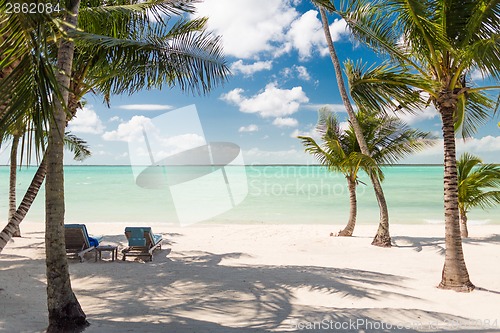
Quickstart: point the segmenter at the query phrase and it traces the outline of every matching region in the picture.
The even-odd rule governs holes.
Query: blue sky
[[[331,62],[327,52],[318,12],[305,0],[206,0],[198,6],[197,16],[209,16],[208,28],[221,35],[227,60],[233,74],[225,85],[214,90],[207,96],[195,96],[182,92],[176,88],[141,92],[131,96],[113,96],[109,109],[99,96],[86,96],[86,108],[78,112],[77,118],[70,123],[70,131],[88,141],[94,154],[83,164],[130,164],[129,142],[139,140],[137,136],[144,129],[162,131],[155,124],[155,118],[167,112],[190,105],[196,105],[203,133],[190,133],[190,128],[186,128],[184,135],[175,140],[170,140],[167,133],[162,133],[164,139],[168,139],[170,145],[180,144],[177,151],[199,145],[201,141],[226,141],[235,143],[241,147],[245,164],[260,163],[315,163],[314,159],[304,153],[297,135],[314,135],[313,129],[317,119],[317,110],[323,106],[328,106],[337,113],[342,121],[346,121],[347,117],[337,87]],[[497,119],[482,127],[475,137],[466,142],[458,141],[458,152],[466,150],[479,155],[487,162],[500,162],[500,139]],[[361,58],[368,63],[378,61],[372,52],[351,42],[343,21],[330,17],[331,30],[341,60]],[[431,107],[412,116],[402,116],[412,126],[439,134],[440,121],[435,109]],[[442,163],[441,145],[437,146],[401,161],[405,163]],[[67,156],[66,164],[79,164]]]

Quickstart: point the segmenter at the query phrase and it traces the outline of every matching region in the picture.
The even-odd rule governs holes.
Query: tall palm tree
[[[374,114],[362,109],[355,115],[361,127],[370,152],[370,156],[362,155],[352,125],[344,132],[339,129],[338,122],[335,116],[330,114],[325,116],[324,111],[320,111],[320,115],[317,127],[317,131],[322,134],[324,148],[317,144],[312,137],[299,137],[305,146],[307,151],[316,156],[319,161],[331,169],[342,172],[347,179],[350,198],[350,214],[349,221],[346,227],[337,234],[341,236],[351,236],[355,227],[357,206],[355,188],[358,183],[357,176],[361,168],[369,174],[374,170],[377,178],[383,181],[383,174],[378,165],[391,164],[412,153],[432,144],[430,133],[409,128],[403,121],[396,117],[385,114]]]
[[[460,130],[463,136],[468,136],[493,112],[494,102],[485,94],[485,90],[498,89],[499,86],[474,86],[467,75],[475,69],[488,74],[496,81],[500,76],[500,3],[495,0],[431,1],[409,0],[390,1],[348,0],[338,12],[346,21],[352,33],[357,39],[375,49],[377,53],[388,55],[389,63],[364,70],[357,65],[353,70],[354,76],[350,83],[352,96],[356,103],[383,111],[389,108],[406,110],[418,104],[422,107],[431,102],[441,115],[444,144],[444,203],[446,252],[440,288],[462,291],[472,291],[474,287],[470,280],[464,259],[460,233],[458,199],[458,184],[456,162],[455,129]]]
[[[339,90],[345,107],[362,153],[369,156],[369,150],[362,131],[361,127],[356,118],[355,112],[349,99],[342,74],[341,65],[337,55],[329,28],[329,23],[327,15],[327,10],[331,12],[335,10],[335,6],[329,0],[311,0],[319,8],[324,32],[335,73]],[[378,230],[372,242],[372,246],[391,247],[391,239],[389,229],[389,215],[385,196],[379,179],[372,172],[370,177],[378,204],[380,211],[380,218]]]
[[[151,0],[146,2],[118,0],[106,2],[106,6],[99,6],[102,1],[85,1],[90,7],[87,16],[82,15],[82,24],[93,26],[107,26],[98,20],[113,15],[112,31],[134,27],[138,29],[121,40],[105,35],[95,36],[75,29],[79,14],[79,1],[67,1],[67,11],[71,15],[64,15],[65,24],[53,24],[57,28],[54,34],[61,42],[56,49],[53,44],[28,43],[26,47],[10,54],[25,56],[34,53],[43,57],[57,55],[56,71],[52,71],[50,61],[33,62],[39,66],[44,66],[40,76],[33,76],[31,71],[12,71],[28,82],[34,78],[48,78],[42,87],[48,89],[40,95],[48,102],[41,111],[54,111],[52,117],[38,111],[39,129],[50,127],[49,144],[45,157],[47,165],[46,198],[46,243],[49,317],[49,330],[68,329],[86,325],[85,315],[71,289],[64,247],[63,227],[64,215],[64,198],[62,168],[62,133],[67,117],[66,110],[72,111],[68,94],[74,83],[69,80],[72,75],[75,44],[80,49],[95,47],[108,51],[95,68],[113,61],[122,63],[123,68],[115,64],[115,69],[129,71],[136,75],[119,75],[115,72],[107,75],[108,82],[120,77],[122,81],[116,80],[102,92],[122,92],[130,88],[155,87],[163,84],[178,85],[184,90],[192,89],[204,93],[224,81],[229,72],[222,57],[219,40],[204,32],[204,20],[182,21],[172,27],[173,34],[168,35],[169,24],[150,28],[150,15],[154,15],[157,22],[163,22],[163,15],[176,14],[193,10],[192,4],[195,0],[167,1]],[[16,84],[23,81],[10,74],[7,80],[1,80],[5,87],[0,87],[0,97],[9,96],[7,87],[21,89],[9,103],[9,117],[0,117],[0,125],[5,128],[23,115],[24,110],[28,109],[29,103],[20,97],[27,91],[26,85]],[[18,40],[24,36],[26,25],[20,19],[0,31],[0,35],[7,31],[9,38],[1,45],[14,49]],[[149,40],[141,40],[141,28],[153,37]],[[41,44],[45,47],[42,53],[31,52],[29,46],[36,49]],[[0,71],[6,66],[11,59],[0,60]],[[32,40],[50,42],[50,38],[37,38]],[[0,8],[5,8],[5,0],[0,0]],[[49,108],[52,101],[56,108]],[[142,71],[136,71],[137,67],[141,67]],[[17,18],[23,18],[21,13]]]
[[[478,206],[484,209],[490,208],[500,203],[500,192],[498,189],[500,186],[500,166],[493,164],[483,164],[480,158],[468,153],[463,153],[457,161],[458,181],[458,201],[460,216],[461,236],[465,238],[468,237],[467,218],[467,214],[470,209]]]
[[[57,52],[56,71],[57,86],[61,93],[61,99],[55,100],[52,116],[49,121],[48,143],[45,157],[47,161],[47,170],[45,184],[45,240],[47,283],[47,301],[49,320],[48,332],[57,332],[76,329],[88,325],[85,314],[76,296],[72,290],[65,247],[64,228],[65,207],[64,190],[64,165],[63,161],[64,147],[63,140],[67,117],[66,110],[68,102],[75,43],[73,39],[63,38],[59,43]],[[69,0],[63,20],[64,25],[62,29],[65,34],[76,28],[80,4],[80,0]]]

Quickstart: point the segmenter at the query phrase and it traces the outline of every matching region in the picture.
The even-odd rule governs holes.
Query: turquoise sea
[[[217,168],[201,172],[195,167],[176,167],[174,171],[159,167],[153,167],[152,186],[138,186],[131,166],[66,166],[65,171],[66,222],[158,222],[177,225],[182,214],[208,211],[202,223],[275,224],[343,224],[347,222],[349,205],[346,181],[341,174],[329,172],[321,166],[227,166],[222,181],[216,177],[209,178]],[[388,204],[391,223],[406,224],[426,224],[443,223],[442,166],[393,166],[384,168],[385,178],[383,185]],[[378,223],[378,207],[368,177],[361,174],[361,179],[365,184],[358,185],[358,224]],[[469,213],[470,224],[500,224],[500,207],[487,211],[477,208]],[[3,165],[0,169],[0,197],[1,221],[7,220],[9,168]],[[44,192],[42,188],[26,219],[30,221],[44,221]],[[19,170],[17,186],[19,202],[36,169],[23,167]],[[231,198],[230,205],[226,207],[219,195],[227,196],[226,189],[234,191],[239,192],[239,198]],[[162,177],[171,178],[171,173],[176,173],[175,182],[163,182]],[[215,204],[217,213],[210,212]]]

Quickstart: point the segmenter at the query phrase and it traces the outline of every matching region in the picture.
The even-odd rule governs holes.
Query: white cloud
[[[301,150],[294,149],[273,151],[263,150],[256,147],[251,149],[243,151],[243,155],[246,163],[251,165],[252,164],[305,164],[314,162],[313,158],[308,154]]]
[[[349,129],[350,125],[351,124],[347,121],[343,122],[340,122],[338,125],[340,130],[344,132],[348,129]]]
[[[105,132],[102,136],[104,140],[109,141],[123,141],[127,142],[140,141],[142,142],[144,139],[144,131],[148,132],[153,132],[155,129],[151,119],[143,116],[133,116],[129,121],[119,124],[117,129],[112,131]]]
[[[482,81],[486,79],[490,78],[491,74],[488,71],[484,72],[478,69],[474,69],[476,70],[471,71],[470,76],[472,80],[477,81]]]
[[[317,104],[308,104],[304,106],[307,109],[314,110],[312,111],[317,111],[322,108],[326,108],[332,112],[346,112],[345,106],[342,104],[319,104],[315,103]],[[357,109],[355,105],[353,105],[353,109],[355,110]]]
[[[265,118],[270,117],[281,117],[288,116],[298,111],[302,103],[306,103],[310,100],[308,98],[300,86],[289,89],[281,89],[277,87],[276,83],[270,83],[265,88],[265,90],[256,95],[249,97],[243,96],[244,90],[240,88],[235,89],[226,94],[223,94],[220,98],[227,102],[238,106],[240,111],[246,113],[256,113]]]
[[[235,74],[236,74],[240,73],[246,75],[244,76],[249,76],[255,73],[256,72],[266,70],[271,70],[272,68],[272,61],[258,61],[251,64],[244,64],[242,59],[241,61],[241,59],[237,61],[232,63],[230,67],[231,71]]]
[[[500,136],[493,136],[489,135],[481,138],[470,138],[466,140],[458,139],[456,141],[457,158],[463,153],[466,152],[479,156],[485,163],[500,163],[500,158],[498,154],[500,150]],[[405,159],[402,163],[443,163],[443,139],[437,139],[435,145],[413,155]]]
[[[311,137],[316,140],[320,139],[320,134],[316,131],[315,126],[310,125],[308,129],[303,130],[295,129],[290,135],[291,138],[297,138],[298,136],[302,136]]]
[[[151,104],[130,104],[128,105],[124,105],[118,106],[118,108],[127,110],[148,111],[170,110],[174,107],[169,105]]]
[[[412,113],[406,112],[397,111],[395,114],[396,116],[406,123],[410,125],[414,124],[418,122],[426,120],[433,119],[439,116],[439,114],[433,105],[431,104],[426,108],[422,110],[417,110]]]
[[[253,124],[251,124],[247,126],[243,126],[239,128],[238,132],[255,132],[259,130],[257,125]]]
[[[299,56],[303,60],[310,58],[313,53],[319,51],[322,56],[328,53],[320,19],[316,10],[311,10],[301,15],[295,8],[297,1],[279,0],[206,0],[196,5],[198,10],[196,15],[209,17],[207,28],[222,36],[225,54],[244,59],[252,59],[263,53],[278,57],[295,49],[299,52]],[[329,26],[334,41],[339,40],[346,33],[346,23],[342,20],[336,20]]]
[[[310,10],[302,15],[301,17],[293,22],[290,29],[287,33],[288,49],[294,48],[298,50],[300,59],[306,60],[312,56],[313,52],[319,51],[321,55],[327,55],[328,53],[327,45],[325,39],[321,20],[318,17],[318,11],[314,10]],[[344,20],[335,20],[330,26],[330,31],[334,42],[339,40],[343,35],[347,35],[346,24]]]
[[[304,14],[298,19],[293,22],[290,29],[287,34],[288,43],[290,49],[292,47],[298,50],[299,56],[302,59],[306,59],[310,57],[314,49],[315,49],[324,42],[324,38],[321,21],[317,17],[318,12],[315,10],[310,10]]]
[[[197,9],[197,15],[209,17],[208,24],[208,29],[222,36],[225,54],[227,55],[246,59],[251,58],[262,52],[272,52],[281,46],[284,40],[286,29],[299,14],[291,5],[289,1],[279,0],[207,0],[196,5]]]
[[[298,71],[298,75],[300,79],[307,81],[311,80],[311,77],[306,67],[302,66],[296,66],[296,70]]]
[[[155,151],[155,155],[156,160],[160,160],[164,158],[175,154],[181,152],[191,149],[191,148],[200,146],[205,144],[205,139],[199,135],[194,133],[187,133],[183,134],[169,137],[157,137],[156,139],[159,144],[160,149],[157,151]]]
[[[458,139],[457,142],[457,152],[461,153],[466,151],[480,155],[481,153],[492,152],[500,152],[500,136],[495,137],[490,135],[484,137],[480,138],[471,138],[466,140]],[[498,159],[497,162],[500,162]]]
[[[122,120],[121,118],[117,116],[114,116],[112,117],[107,121],[112,122],[123,122],[123,118]]]
[[[159,128],[154,125],[152,119],[142,116],[134,116],[128,121],[120,124],[116,130],[107,132],[102,135],[103,139],[107,141],[124,141],[129,143],[133,143],[133,154],[137,157],[145,156],[149,157],[149,152],[146,150],[147,146],[141,143],[145,142],[146,135],[156,161],[160,160],[168,156],[205,144],[204,138],[198,134],[194,133],[188,133],[176,135],[165,135]]]
[[[276,118],[273,122],[273,125],[275,125],[279,127],[295,127],[299,124],[298,123],[297,119],[291,118],[284,118],[278,117],[280,118]]]
[[[77,111],[76,117],[71,120],[68,125],[69,131],[76,133],[101,134],[105,128],[96,112],[89,106]]]

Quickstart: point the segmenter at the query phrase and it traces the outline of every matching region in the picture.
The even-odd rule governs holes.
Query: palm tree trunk
[[[452,92],[446,92],[438,99],[438,109],[441,115],[443,125],[442,127],[444,142],[444,198],[445,220],[445,261],[442,273],[442,279],[438,288],[457,290],[455,291],[472,291],[475,287],[470,281],[463,254],[462,241],[460,233],[458,199],[458,183],[456,161],[455,132],[453,115],[456,108],[457,98]]]
[[[86,316],[77,299],[72,289],[71,284],[65,247],[64,226],[65,203],[64,195],[63,155],[64,147],[63,140],[66,121],[66,115],[64,105],[68,105],[68,99],[74,50],[74,42],[64,38],[59,45],[57,60],[57,81],[63,99],[55,101],[54,117],[51,119],[47,152],[46,199],[46,233],[45,237],[46,251],[47,297],[47,301],[49,316],[49,324],[47,332],[59,332],[75,330],[87,326]],[[77,26],[78,13],[80,0],[72,0],[68,2],[68,13],[64,19],[68,24],[64,29],[69,30],[71,26]]]
[[[20,135],[17,134],[13,135],[11,151],[10,156],[10,168],[9,191],[9,211],[8,220],[10,221],[16,212],[17,208],[16,197],[17,170],[17,160],[18,148],[20,137]],[[11,237],[21,237],[21,232],[18,224],[17,224]]]
[[[45,178],[46,172],[46,158],[44,157],[41,162],[33,178],[31,183],[22,200],[19,206],[16,211],[9,220],[8,224],[5,227],[0,234],[0,253],[2,252],[6,245],[13,235],[16,229],[18,229],[20,224],[23,220],[30,208],[37,195],[40,188]]]
[[[352,236],[355,226],[356,222],[357,210],[356,185],[356,181],[354,180],[349,175],[345,177],[347,178],[350,201],[350,214],[348,223],[345,228],[338,233],[338,236]]]
[[[358,142],[361,152],[367,156],[371,156],[362,131],[350,102],[344,82],[341,68],[339,60],[337,56],[329,28],[329,24],[325,9],[322,7],[319,8],[325,36],[327,42],[337,81],[340,93]],[[372,242],[372,245],[384,247],[391,247],[391,240],[389,230],[389,218],[387,205],[380,181],[373,173],[370,178],[371,178],[380,211],[380,220],[377,233]]]
[[[459,214],[460,212],[460,225],[461,237],[464,238],[468,238],[468,234],[467,219],[466,211],[460,209]]]

